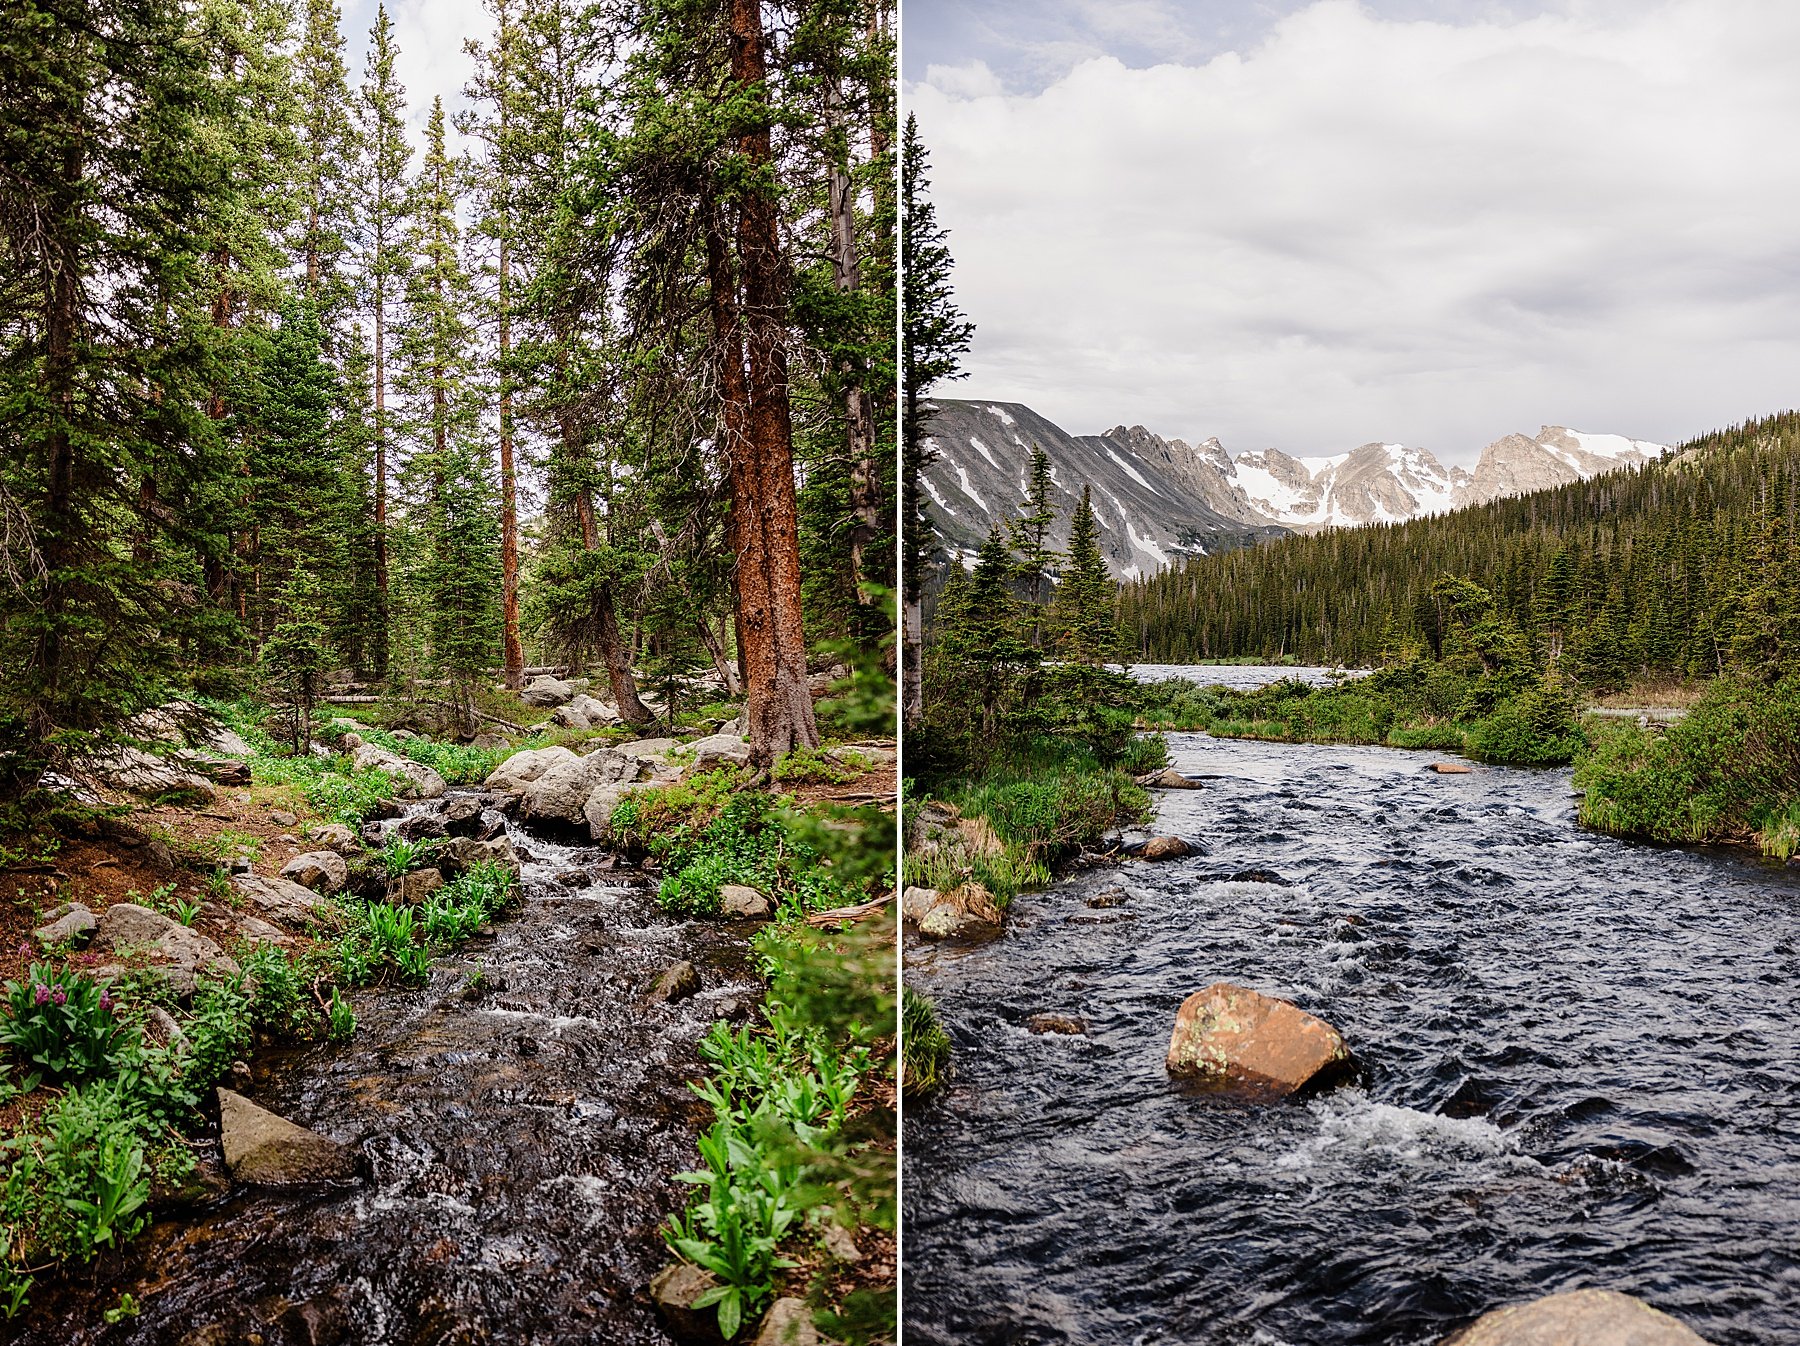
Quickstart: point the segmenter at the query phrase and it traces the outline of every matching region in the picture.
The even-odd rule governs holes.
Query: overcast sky
[[[1467,462],[1500,434],[1554,423],[1668,442],[1800,402],[1800,4],[1774,0],[1493,3],[1488,0],[905,0],[905,94],[932,157],[932,194],[951,239],[959,301],[978,327],[967,378],[946,395],[1025,402],[1078,434],[1130,422],[1191,439],[1216,434],[1234,452],[1274,445],[1297,454],[1337,452],[1377,438],[1423,445],[1448,462]]]
[[[447,119],[467,104],[460,94],[472,73],[472,62],[463,54],[462,43],[471,36],[486,41],[493,25],[480,0],[393,0],[387,5],[399,53],[396,63],[397,74],[406,91],[408,123],[415,150],[423,150],[424,131],[434,96],[444,97]],[[376,22],[377,0],[339,0],[347,44],[345,58],[352,93],[362,87],[370,31]]]

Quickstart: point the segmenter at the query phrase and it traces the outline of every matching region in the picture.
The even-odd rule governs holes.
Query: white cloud
[[[1665,440],[1791,405],[1800,357],[1800,82],[1800,7],[1773,0],[1674,0],[1654,5],[1587,5],[1515,22],[1386,22],[1348,0],[1324,0],[1285,17],[1258,46],[1199,64],[1130,69],[1111,57],[1085,59],[1039,92],[1007,95],[984,63],[934,67],[907,94],[933,158],[933,193],[957,258],[958,297],[978,328],[967,395],[1024,401],[1082,433],[1124,420],[1195,438],[1217,432],[1234,451],[1275,444],[1297,453],[1332,452],[1375,438],[1423,444],[1449,460],[1467,461],[1492,437],[1549,422]]]

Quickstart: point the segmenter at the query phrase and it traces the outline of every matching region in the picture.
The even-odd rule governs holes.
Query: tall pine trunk
[[[513,394],[509,362],[511,348],[510,297],[510,259],[508,241],[503,237],[499,245],[498,271],[499,353],[501,388],[499,415],[499,469],[501,492],[501,540],[503,659],[505,687],[516,692],[524,686],[524,658],[520,634],[516,472],[514,458]]]
[[[389,642],[387,615],[389,608],[389,567],[387,521],[387,451],[385,321],[385,279],[377,274],[375,286],[374,400],[375,431],[374,444],[374,470],[375,484],[373,540],[377,608],[372,668],[378,678],[385,678],[388,672]]]
[[[615,600],[610,583],[596,585],[593,596],[593,627],[597,647],[621,719],[628,724],[641,725],[653,723],[656,717],[642,701],[619,625]],[[598,547],[598,526],[594,499],[587,483],[583,480],[576,493],[576,511],[584,548],[591,551]],[[565,413],[559,420],[564,462],[572,467],[578,460],[578,435],[572,418]]]
[[[854,520],[849,537],[851,578],[859,608],[865,604],[862,588],[865,549],[881,532],[879,479],[874,456],[875,434],[872,399],[862,379],[852,378],[845,389],[847,455],[851,470],[850,506]],[[854,188],[849,169],[850,141],[842,113],[842,101],[834,75],[827,96],[828,113],[833,122],[834,156],[828,187],[834,288],[840,293],[851,293],[859,287]]]
[[[747,681],[749,734],[753,762],[766,767],[795,747],[816,747],[819,741],[808,684],[800,594],[797,510],[786,361],[787,280],[780,242],[778,203],[771,188],[752,185],[742,196],[736,229],[743,297],[723,353],[740,374],[742,429],[727,436],[737,536],[737,584],[741,602],[740,633],[749,666]],[[734,81],[745,91],[764,84],[766,71],[760,0],[731,0],[731,68]],[[760,119],[738,133],[738,152],[753,169],[766,169],[772,158],[768,124]]]

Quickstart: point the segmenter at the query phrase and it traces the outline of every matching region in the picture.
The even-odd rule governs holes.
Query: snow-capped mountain
[[[1456,503],[1478,503],[1565,484],[1650,461],[1665,452],[1665,446],[1615,435],[1586,433],[1561,427],[1543,426],[1535,440],[1511,433],[1484,448],[1470,484]]]
[[[1152,574],[1186,555],[1245,545],[1283,532],[1223,485],[1217,470],[1182,441],[1165,441],[1141,429],[1116,429],[1099,436],[1073,436],[1021,404],[978,403],[936,399],[926,441],[938,456],[922,476],[934,525],[948,548],[967,557],[977,549],[993,527],[1017,516],[1026,491],[1032,444],[1040,445],[1049,457],[1060,517],[1050,533],[1052,546],[1066,548],[1071,517],[1084,485],[1089,487],[1104,550],[1116,575],[1128,578]]]
[[[972,554],[992,528],[1019,514],[1034,442],[1049,455],[1061,515],[1052,545],[1066,545],[1069,517],[1083,485],[1089,486],[1109,561],[1122,579],[1153,573],[1184,555],[1246,545],[1280,533],[1399,521],[1575,481],[1649,461],[1665,451],[1661,444],[1546,425],[1535,438],[1510,433],[1484,448],[1473,472],[1445,466],[1426,449],[1376,441],[1333,456],[1297,458],[1272,448],[1232,456],[1215,437],[1193,444],[1122,424],[1096,436],[1073,436],[1021,404],[935,400],[928,441],[938,456],[922,477],[933,521],[949,549]]]

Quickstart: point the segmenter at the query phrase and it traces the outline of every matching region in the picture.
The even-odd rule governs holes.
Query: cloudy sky
[[[1273,445],[1300,454],[1337,452],[1374,439],[1402,440],[1464,464],[1500,434],[1554,423],[1669,442],[1800,401],[1800,6],[1785,0],[1442,0],[905,0],[905,95],[932,156],[933,195],[956,257],[959,301],[979,326],[966,380],[949,395],[1023,401],[1079,434],[1126,422],[1189,438],[1218,434],[1233,452]]]
[[[422,149],[424,130],[434,95],[444,97],[447,118],[466,105],[460,93],[472,74],[472,63],[461,48],[468,36],[486,40],[493,26],[480,0],[390,0],[387,8],[395,30],[397,75],[407,91],[408,121],[416,149]],[[359,90],[364,79],[370,31],[376,22],[378,0],[340,0],[346,43],[345,61],[352,91]]]

